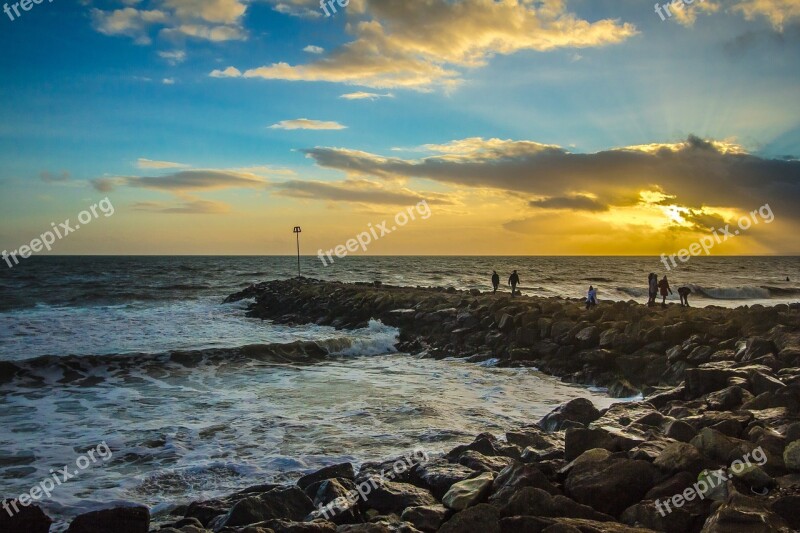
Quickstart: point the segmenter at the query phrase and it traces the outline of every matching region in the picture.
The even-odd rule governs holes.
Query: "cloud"
[[[281,121],[270,126],[271,129],[296,130],[339,130],[346,129],[346,126],[340,124],[334,121],[323,121],[304,118]]]
[[[179,163],[164,161],[160,161],[143,158],[138,158],[136,166],[141,169],[163,169],[182,168],[186,168],[190,167],[190,165]]]
[[[159,29],[159,35],[169,39],[192,38],[217,42],[246,39],[247,35],[242,25],[248,4],[247,0],[150,0],[145,3],[153,9],[134,7],[142,2],[124,0],[125,8],[105,10],[94,8],[90,11],[94,28],[101,33],[111,36],[126,36],[132,38],[138,44],[146,45],[152,43],[152,32]],[[161,57],[174,64],[181,62],[186,58],[184,52],[160,52]]]
[[[796,0],[742,0],[735,5],[733,10],[742,13],[747,20],[753,20],[759,17],[763,17],[767,19],[777,31],[783,31],[786,24],[800,20],[800,1]]]
[[[239,77],[243,74],[239,70],[233,67],[228,67],[223,70],[213,70],[210,75],[211,77],[220,78],[234,78]]]
[[[292,180],[274,184],[280,195],[297,198],[373,204],[400,205],[408,205],[425,200],[434,204],[451,204],[444,195],[436,193],[418,193],[407,189],[391,190],[386,188],[381,184],[365,180],[349,180],[341,182],[327,182],[307,180]]]
[[[63,171],[59,174],[54,174],[48,171],[42,171],[39,176],[41,180],[47,183],[62,183],[66,182],[70,180],[70,173],[66,171]]]
[[[159,51],[158,56],[165,60],[171,65],[176,65],[185,61],[186,57],[186,52],[182,50],[176,50],[172,51]]]
[[[565,48],[569,49],[599,47],[622,42],[638,33],[633,25],[608,19],[590,22],[568,12],[564,1],[507,0],[500,2],[493,0],[427,0],[423,2],[390,2],[383,0],[364,0],[350,3],[345,16],[349,18],[348,29],[354,36],[354,40],[307,64],[293,65],[281,62],[245,70],[242,77],[299,81],[322,81],[378,88],[406,88],[424,91],[437,87],[451,88],[461,83],[463,69],[485,66],[494,54],[509,55],[524,50],[544,52]],[[291,2],[292,6],[305,8],[310,2]]]
[[[108,192],[117,187],[122,186],[160,190],[176,193],[181,193],[186,191],[215,190],[238,188],[249,188],[256,189],[265,187],[267,183],[266,179],[255,174],[221,170],[187,170],[160,177],[127,177],[99,178],[91,181],[92,185],[101,192]]]
[[[795,216],[800,198],[800,162],[786,159],[766,159],[745,152],[733,142],[705,140],[690,136],[687,141],[626,147],[587,154],[572,153],[560,147],[529,141],[471,138],[425,147],[436,154],[419,159],[389,157],[348,149],[319,147],[305,151],[320,167],[342,171],[351,178],[375,177],[388,180],[428,179],[452,186],[499,190],[529,197],[533,207],[597,211],[634,205],[640,202],[655,206],[674,204],[706,213],[703,208],[710,205],[749,211],[767,203],[784,216]]]
[[[340,96],[340,98],[350,100],[365,100],[363,99],[376,100],[382,98],[394,98],[394,94],[390,93],[382,94],[367,92],[359,91],[357,92],[347,93]]]
[[[305,18],[318,18],[322,16],[318,0],[271,0],[274,10],[279,13],[291,16]]]
[[[538,200],[534,200],[529,203],[531,207],[547,209],[562,210],[591,211],[607,211],[609,206],[588,195],[572,195],[574,196],[552,197]]]
[[[304,51],[308,53],[317,54],[321,54],[325,51],[324,48],[317,46],[313,45],[309,45],[302,49]]]
[[[225,214],[230,212],[230,206],[224,203],[204,200],[192,200],[175,205],[158,202],[139,202],[132,205],[134,210],[153,213],[170,214]]]
[[[167,85],[174,85],[176,82],[177,81],[173,78],[165,78],[162,80],[162,84]]]

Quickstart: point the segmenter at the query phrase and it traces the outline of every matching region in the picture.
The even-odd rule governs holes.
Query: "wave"
[[[47,355],[21,361],[0,361],[0,384],[14,383],[23,386],[37,387],[44,384],[85,386],[98,384],[113,376],[134,374],[156,376],[174,373],[185,373],[187,369],[211,369],[245,367],[264,364],[313,364],[321,362],[330,356],[365,356],[395,353],[399,332],[396,328],[386,326],[379,321],[371,320],[368,327],[353,331],[339,337],[310,341],[297,341],[289,343],[254,344],[231,348],[217,348],[198,350],[184,350],[150,354],[144,353],[100,355],[69,355],[61,356]]]
[[[690,288],[695,296],[716,300],[764,300],[774,298],[782,298],[800,295],[800,288],[791,288],[768,286],[711,287],[707,287],[691,284],[685,285]],[[618,291],[633,297],[640,298],[647,297],[650,291],[645,287],[617,287]],[[674,286],[673,290],[676,296],[678,286]]]

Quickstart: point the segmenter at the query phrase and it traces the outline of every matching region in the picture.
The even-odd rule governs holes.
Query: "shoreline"
[[[796,511],[800,492],[800,313],[788,306],[736,308],[653,308],[628,302],[602,303],[587,311],[580,300],[492,295],[473,291],[322,282],[303,278],[260,283],[229,297],[226,302],[254,298],[247,315],[284,324],[321,324],[343,329],[361,328],[373,317],[400,330],[398,350],[440,358],[456,356],[474,363],[497,357],[500,366],[533,366],[566,382],[607,388],[615,398],[641,392],[645,398],[598,411],[588,400],[575,399],[521,428],[507,428],[504,435],[483,434],[440,457],[410,467],[390,480],[375,480],[401,458],[381,463],[364,463],[357,473],[351,464],[331,465],[300,478],[295,485],[262,484],[222,498],[190,504],[169,527],[151,530],[169,533],[364,532],[423,531],[466,532],[580,531],[584,532],[707,531],[789,531],[800,528]],[[152,529],[147,507],[126,507],[80,515],[69,526],[72,533],[107,531],[144,533]],[[43,533],[48,520],[37,507],[27,507],[14,524],[0,514],[0,531]],[[370,490],[347,510],[325,519],[319,510],[366,485]],[[702,471],[725,481],[689,499]],[[743,457],[763,457],[764,461],[737,468]]]

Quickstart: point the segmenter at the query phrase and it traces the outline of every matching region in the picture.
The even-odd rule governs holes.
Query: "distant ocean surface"
[[[598,392],[560,383],[531,369],[503,369],[454,361],[438,361],[393,351],[398,331],[375,321],[361,331],[345,332],[322,326],[282,327],[243,316],[247,302],[222,305],[224,297],[256,282],[296,276],[296,257],[50,257],[29,258],[13,269],[0,268],[0,482],[0,497],[16,497],[47,477],[50,470],[74,463],[78,454],[106,440],[115,454],[109,463],[94,465],[57,489],[43,505],[58,521],[113,502],[132,501],[148,504],[157,513],[196,499],[229,493],[249,485],[288,478],[335,461],[362,461],[389,457],[419,447],[432,452],[448,449],[482,431],[496,431],[536,421],[556,405],[580,395],[603,407],[612,402]],[[532,257],[349,257],[325,268],[316,257],[302,257],[301,268],[304,276],[341,281],[379,281],[394,285],[488,289],[493,268],[506,280],[513,268],[519,270],[524,295],[582,298],[590,284],[598,287],[600,300],[646,300],[648,272],[665,273],[659,258]],[[767,305],[800,302],[800,258],[696,258],[667,274],[674,289],[684,285],[692,287],[691,305]],[[236,349],[253,344],[286,343],[311,339],[328,348],[332,358],[315,366],[281,365],[245,358]],[[177,350],[206,350],[199,358],[175,360],[168,353]],[[5,367],[21,370],[16,378],[3,378]]]

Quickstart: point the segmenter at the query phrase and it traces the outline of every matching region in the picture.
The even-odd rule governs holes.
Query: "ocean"
[[[42,506],[62,527],[70,517],[117,502],[143,502],[158,515],[190,501],[227,494],[250,485],[286,480],[333,462],[383,459],[419,448],[435,455],[484,431],[497,432],[535,422],[554,407],[577,396],[590,397],[600,408],[613,403],[600,392],[565,384],[530,369],[508,369],[453,360],[433,360],[394,351],[398,331],[375,320],[359,331],[340,331],[316,325],[289,327],[244,317],[245,302],[222,304],[225,297],[255,282],[296,276],[295,257],[32,257],[12,269],[0,269],[0,497],[16,497],[102,441],[114,452],[110,460],[95,463],[55,489]],[[387,284],[487,289],[493,268],[505,279],[514,268],[520,272],[523,294],[582,298],[590,284],[598,288],[599,300],[646,300],[648,272],[665,273],[659,258],[535,257],[349,257],[325,268],[316,257],[301,258],[303,276],[342,281],[381,281]],[[692,305],[740,306],[800,301],[800,257],[697,258],[668,273],[673,288],[685,285],[693,288]],[[317,341],[332,354],[327,360],[313,365],[281,365],[245,356],[239,348],[257,344],[284,344],[300,340]],[[195,351],[194,356],[174,357],[175,351]],[[8,368],[21,371],[11,379]]]

